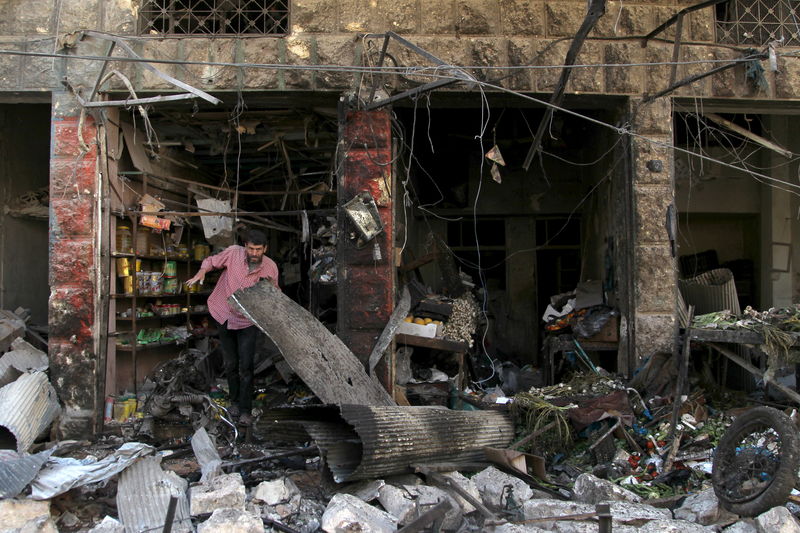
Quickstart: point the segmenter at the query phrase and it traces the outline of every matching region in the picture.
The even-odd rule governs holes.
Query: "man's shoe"
[[[253,422],[253,418],[251,414],[247,413],[243,413],[239,418],[239,424],[243,426],[251,426]]]

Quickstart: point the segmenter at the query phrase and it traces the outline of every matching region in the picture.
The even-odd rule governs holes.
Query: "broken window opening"
[[[145,0],[139,11],[139,34],[146,35],[283,35],[288,34],[289,16],[289,0]]]
[[[716,6],[716,16],[717,42],[740,45],[765,45],[773,41],[782,40],[784,45],[800,45],[800,3],[795,0],[730,0]]]
[[[506,274],[506,233],[504,220],[478,217],[477,221],[471,218],[467,218],[457,221],[451,221],[447,223],[447,242],[455,257],[459,268],[466,273],[476,282],[482,281],[489,289],[500,290],[505,290],[507,285]]]

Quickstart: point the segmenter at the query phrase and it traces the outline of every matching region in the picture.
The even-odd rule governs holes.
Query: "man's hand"
[[[206,274],[206,271],[201,269],[198,272],[195,276],[189,279],[185,282],[187,286],[190,286],[195,284],[198,283],[201,285],[203,284],[204,278]]]

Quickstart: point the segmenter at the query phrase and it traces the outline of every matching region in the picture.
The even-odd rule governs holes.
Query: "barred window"
[[[139,13],[139,33],[145,35],[283,35],[288,34],[289,14],[289,0],[143,0]]]
[[[784,44],[796,46],[800,44],[800,0],[730,0],[717,6],[716,14],[717,42],[741,45],[764,45],[775,40],[784,39]]]

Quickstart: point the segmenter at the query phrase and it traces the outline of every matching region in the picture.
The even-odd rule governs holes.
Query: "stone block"
[[[197,533],[214,533],[223,531],[227,533],[264,533],[265,530],[262,518],[249,513],[243,510],[234,508],[215,509],[210,518],[198,526]]]
[[[753,521],[745,519],[746,520],[739,520],[734,524],[728,527],[723,530],[724,533],[759,533]]]
[[[310,37],[301,37],[291,36],[281,41],[285,47],[285,62],[290,65],[302,66],[315,64],[316,58],[316,42]],[[314,73],[310,70],[293,70],[284,71],[285,84],[287,89],[299,90],[310,89],[313,87],[314,79]]]
[[[583,473],[576,480],[573,487],[574,499],[581,503],[594,504],[606,501],[623,501],[633,503],[640,503],[643,499],[634,493],[623,488],[607,480],[601,479],[591,474]]]
[[[614,94],[640,94],[644,87],[642,69],[638,69],[626,67],[607,67],[605,72],[606,92]],[[605,64],[619,64],[642,63],[643,51],[638,43],[618,42],[605,45],[604,51]]]
[[[96,160],[92,158],[84,158],[77,160],[70,158],[53,158],[50,162],[50,195],[60,198],[73,198],[80,195],[93,195],[98,177]]]
[[[635,283],[636,307],[637,311],[647,313],[658,313],[671,312],[676,308],[677,302],[674,283],[676,266],[676,261],[671,255],[670,244],[663,244],[641,245],[636,248],[636,279]]]
[[[234,67],[211,65],[195,65],[187,64],[177,70],[183,74],[175,77],[201,90],[208,90],[228,88],[233,88],[238,85],[241,74],[240,69]],[[229,39],[217,37],[213,39],[185,39],[181,41],[184,52],[184,58],[188,61],[194,61],[232,63],[237,62],[238,57],[237,50],[240,39]]]
[[[800,76],[800,63],[794,59],[796,58],[778,57],[778,71],[775,75],[775,93],[778,98],[796,98],[800,97],[800,86],[797,82]],[[743,80],[743,75],[737,78]]]
[[[530,39],[520,38],[512,38],[507,41],[507,54],[509,65],[524,67],[533,64],[533,47]],[[532,75],[533,69],[521,68],[518,70],[508,72],[508,77],[500,81],[500,84],[511,89],[524,91],[529,90],[533,87]]]
[[[93,310],[93,302],[94,294],[92,288],[75,287],[55,288],[51,290],[48,319],[50,337],[68,339],[74,336],[80,337],[85,336],[91,337],[91,326],[94,317]]]
[[[715,42],[715,31],[716,27],[715,20],[715,7],[712,6],[690,13],[684,17],[689,20],[684,20],[684,29],[688,26],[688,35],[685,39],[697,42]],[[683,33],[685,37],[687,33]]]
[[[94,195],[82,195],[63,199],[52,196],[50,200],[50,228],[51,236],[58,237],[74,237],[91,235],[92,231],[94,199]]]
[[[671,61],[672,53],[672,46],[666,43],[651,41],[645,50],[645,63],[665,63],[644,68],[645,90],[647,94],[654,94],[659,92],[668,88],[671,72],[671,68],[667,63]]]
[[[280,40],[271,38],[242,39],[243,55],[243,62],[253,64],[279,64],[283,63],[281,55],[282,49]],[[257,68],[250,68],[244,69],[244,87],[262,90],[274,90],[280,88],[279,83],[282,76],[277,69]]]
[[[79,30],[92,29],[100,27],[99,12],[99,0],[62,0],[59,10],[58,32],[63,33],[68,33]]]
[[[675,313],[664,313],[660,314],[654,313],[647,314],[643,313],[637,313],[636,319],[636,352],[637,362],[632,366],[637,367],[646,358],[657,352],[671,352],[674,339],[674,330],[676,318]]]
[[[103,29],[107,32],[120,35],[128,35],[136,33],[137,18],[137,14],[132,0],[113,0],[108,2],[103,11]]]
[[[478,490],[485,505],[491,509],[496,510],[502,510],[507,508],[507,499],[509,492],[508,485],[513,492],[513,496],[516,502],[525,502],[531,499],[533,493],[530,487],[520,479],[509,475],[501,471],[494,467],[488,467],[471,478],[474,482]]]
[[[652,6],[632,5],[628,2],[622,1],[612,1],[607,3],[605,15],[599,19],[590,35],[600,37],[639,36],[647,34],[655,27],[653,23],[654,17],[652,11]]]
[[[423,509],[427,509],[445,500],[449,502],[451,506],[444,518],[442,528],[446,530],[456,530],[463,520],[463,514],[460,506],[456,500],[445,491],[439,488],[423,485],[407,485],[400,487],[392,485],[386,485],[380,489],[378,499],[384,509],[397,519],[399,524],[405,525],[414,520]]]
[[[456,15],[455,0],[445,0],[437,2],[420,2],[420,32],[425,35],[446,35],[455,33],[456,29]]]
[[[570,37],[574,36],[580,27],[586,15],[586,3],[584,2],[549,1],[545,3],[545,12],[546,36],[551,38],[564,37]]]
[[[669,509],[663,509],[640,503],[632,503],[629,501],[616,501],[611,503],[611,512],[613,519],[615,531],[620,523],[629,526],[639,527],[653,520],[670,520],[674,517]]]
[[[797,520],[786,507],[779,506],[771,509],[763,513],[755,518],[757,531],[760,533],[800,533],[800,524]]]
[[[79,124],[78,117],[53,120],[53,138],[51,139],[52,151],[51,156],[56,157],[61,156],[65,156],[74,158],[82,154],[82,148],[78,140]],[[82,138],[89,151],[83,154],[83,158],[92,158],[96,156],[96,148],[97,144],[96,135],[96,129],[91,118],[87,117],[82,127]]]
[[[665,225],[667,209],[674,199],[673,190],[668,186],[649,186],[645,187],[637,187],[635,194],[635,210],[637,225],[637,243],[663,243],[669,240]]]
[[[38,89],[55,87],[58,83],[56,75],[55,59],[46,57],[28,57],[23,60],[22,67],[22,87],[27,88]],[[29,42],[26,47],[28,52],[51,53],[54,46],[52,39]]]
[[[536,65],[543,66],[550,66],[550,68],[535,69],[532,72],[535,82],[535,87],[538,91],[549,93],[553,91],[560,77],[563,63],[569,48],[569,43],[565,42],[559,42],[536,55],[537,58]],[[534,46],[535,49],[541,50],[548,44],[543,41],[538,43],[542,46]]]
[[[1,523],[4,531],[23,531],[26,533],[58,533],[52,521],[50,514],[50,501],[39,501],[24,499],[2,499],[0,502],[0,525]]]
[[[318,36],[317,40],[317,63],[323,65],[351,65],[355,63],[355,41],[347,36]],[[316,84],[319,89],[349,89],[353,83],[353,73],[338,71],[319,71],[316,75]]]
[[[540,0],[500,0],[501,26],[501,31],[504,35],[513,36],[536,36],[541,37],[545,36],[545,28],[544,24],[545,20],[544,3]]]
[[[418,2],[415,0],[392,0],[394,1],[378,4],[381,9],[374,9],[373,14],[374,20],[373,25],[377,28],[379,32],[392,31],[399,34],[404,34],[417,33],[419,30],[419,21]]]
[[[466,477],[459,472],[446,472],[440,474],[444,477],[450,480],[473,497],[477,501],[482,502],[480,493],[474,480]],[[453,489],[443,485],[442,488],[452,495],[460,505],[466,515],[476,510],[476,508]]]
[[[338,29],[338,8],[339,2],[331,2],[328,0],[293,0],[291,7],[292,34],[309,33],[335,33]]]
[[[567,84],[567,92],[572,93],[599,93],[603,92],[603,67],[581,67],[579,68],[573,68]],[[603,63],[603,46],[597,42],[587,41],[584,44],[576,60],[576,64],[583,65],[595,65]]]
[[[135,51],[143,58],[162,59],[173,59],[182,57],[184,43],[190,39],[148,39],[136,43]],[[136,81],[140,86],[149,90],[164,89],[180,90],[160,76],[137,63],[126,64],[124,74],[128,76],[132,76],[131,81]],[[196,78],[188,79],[187,74],[188,65],[153,63],[153,67],[166,74],[202,89]],[[197,53],[191,60],[206,61],[206,57]],[[198,43],[205,40],[194,40]]]
[[[506,56],[507,46],[507,40],[500,38],[468,38],[466,42],[467,49],[469,56],[467,60],[468,65],[492,67],[498,65],[508,65],[508,60]],[[489,68],[485,69],[475,68],[472,72],[473,76],[480,80],[491,80],[506,73]]]
[[[397,520],[388,513],[370,505],[353,496],[346,494],[336,494],[330,501],[322,517],[322,530],[328,533],[337,533],[341,531],[360,531],[366,533],[389,533],[397,531]]]
[[[49,283],[51,287],[57,286],[61,287],[66,286],[91,288],[93,272],[93,243],[88,237],[83,239],[63,239],[57,240],[51,244],[50,253]]]
[[[689,63],[678,67],[678,80],[684,79],[693,76],[703,74],[717,65],[710,62],[714,60],[716,56],[715,50],[711,47],[699,46],[682,46],[681,51],[680,60]],[[676,90],[674,94],[678,95],[701,96],[709,94],[711,86],[711,77],[706,77],[699,80],[695,81]]]
[[[56,4],[55,0],[27,0],[23,2],[13,1],[0,3],[0,12],[9,13],[6,6],[13,10],[8,17],[1,17],[8,23],[7,30],[0,34],[5,35],[27,35],[34,36],[51,35],[55,32],[53,14]],[[63,32],[61,27],[58,32]],[[77,0],[72,1],[77,3]]]
[[[638,529],[637,533],[709,533],[715,530],[695,523],[682,520],[666,520],[656,520],[649,522]],[[614,530],[616,533],[617,529],[615,526]]]
[[[192,516],[213,512],[219,509],[235,509],[244,510],[246,495],[246,491],[240,474],[223,474],[212,479],[208,484],[195,486],[190,488],[190,511]]]
[[[275,505],[288,502],[301,494],[298,488],[292,480],[288,478],[281,478],[274,480],[261,482],[254,490],[252,498],[253,501],[270,505]]]
[[[456,32],[462,35],[494,35],[500,33],[500,0],[456,0]]]
[[[8,55],[2,55],[0,58],[0,89],[20,89],[21,73],[24,62],[22,56]],[[19,46],[8,43],[0,43],[0,49],[5,50],[20,50]]]
[[[591,513],[595,512],[595,506],[589,504],[570,501],[566,501],[546,499],[529,499],[523,503],[523,515],[525,520],[530,520],[558,516],[562,516],[576,514]],[[537,527],[550,531],[554,531],[554,522],[550,521],[536,522]]]
[[[669,147],[671,144],[671,138],[663,135],[648,135],[648,139],[638,138],[633,138],[633,148],[635,156],[634,164],[635,168],[634,181],[636,186],[645,184],[664,185],[671,185],[673,153]],[[660,172],[654,172],[647,167],[648,162],[654,160],[662,161],[663,170]],[[635,130],[638,134],[640,130]]]
[[[377,32],[377,29],[372,26],[373,14],[372,2],[369,0],[341,0],[337,2],[339,9],[339,32],[354,33]]]

